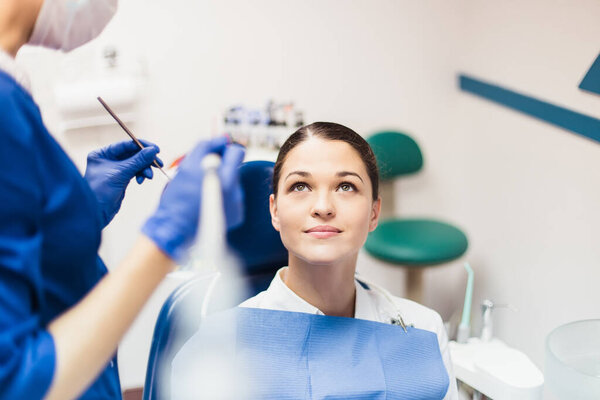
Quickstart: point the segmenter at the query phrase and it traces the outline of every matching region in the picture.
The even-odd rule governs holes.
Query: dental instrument
[[[462,318],[460,324],[458,328],[457,337],[457,343],[466,343],[470,335],[470,318],[472,297],[474,274],[473,270],[468,262],[465,262],[464,267],[466,269],[468,276],[467,284],[465,292],[465,297],[463,309]]]
[[[223,309],[233,307],[240,303],[246,298],[247,288],[241,281],[239,261],[231,252],[227,243],[227,233],[226,220],[223,211],[223,199],[218,171],[222,158],[216,154],[209,154],[201,161],[204,172],[202,191],[202,201],[200,202],[199,219],[197,240],[190,250],[190,259],[184,269],[192,277],[209,278],[210,282],[202,299],[200,307],[200,314],[203,319],[215,309]]]
[[[97,97],[98,100],[106,110],[115,120],[120,126],[129,136],[136,144],[141,150],[144,146],[133,134],[121,120],[106,103],[101,97]],[[167,178],[170,182],[171,179],[167,173],[161,167],[155,159],[153,165],[161,171]]]
[[[489,342],[492,338],[493,327],[492,310],[496,307],[492,301],[487,299],[482,302],[482,326],[481,330],[480,339],[484,342]]]
[[[244,391],[249,387],[250,383],[245,373],[229,368],[228,357],[235,348],[233,344],[237,328],[237,322],[230,313],[217,313],[236,306],[247,297],[248,289],[242,281],[237,258],[232,254],[227,244],[227,227],[223,204],[222,187],[218,171],[222,161],[218,154],[207,154],[202,161],[202,168],[204,172],[196,242],[190,249],[190,259],[183,269],[190,282],[195,280],[196,290],[189,294],[190,299],[180,304],[181,318],[178,322],[183,330],[190,321],[197,321],[199,332],[207,332],[203,342],[202,357],[185,363],[185,367],[179,375],[184,383],[182,387],[164,387],[164,398],[209,398],[237,399],[243,398]],[[240,385],[230,385],[233,381]],[[162,379],[171,379],[170,375]]]
[[[482,303],[482,326],[480,335],[480,339],[484,342],[488,342],[492,339],[493,335],[493,327],[492,310],[499,308],[507,308],[513,311],[518,311],[517,309],[508,304],[497,304],[486,298]]]
[[[387,290],[380,286],[372,282],[367,280],[357,274],[356,273],[355,277],[361,284],[366,285],[370,290],[370,288],[374,289],[384,296],[391,305],[396,308],[397,313],[396,317],[391,319],[390,323],[393,325],[398,325],[402,328],[405,333],[408,333],[407,326],[414,327],[413,324],[406,324],[402,317],[400,311],[394,302],[391,294]]]
[[[194,249],[198,252],[192,255],[196,261],[204,262],[204,268],[211,271],[215,274],[208,288],[205,296],[201,305],[201,316],[205,317],[208,313],[209,300],[212,298],[214,290],[222,275],[217,266],[215,260],[222,260],[227,253],[226,248],[226,233],[223,213],[216,212],[222,203],[220,182],[217,173],[217,169],[220,164],[220,157],[214,154],[208,154],[202,162],[205,173],[203,187],[203,191],[206,195],[201,203],[200,218],[203,222],[198,228],[199,237],[198,244]],[[198,264],[193,264],[197,268]]]

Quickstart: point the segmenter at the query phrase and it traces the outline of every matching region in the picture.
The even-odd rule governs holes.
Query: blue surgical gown
[[[74,305],[108,272],[97,253],[101,237],[101,226],[98,207],[93,193],[75,166],[44,126],[40,112],[32,97],[11,77],[0,69],[0,399],[40,399],[45,395],[52,381],[56,362],[54,342],[46,328],[49,322]],[[115,356],[83,395],[81,399],[121,399],[121,394]]]

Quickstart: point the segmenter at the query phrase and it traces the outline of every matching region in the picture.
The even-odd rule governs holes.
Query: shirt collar
[[[0,69],[7,73],[9,75],[31,94],[31,88],[30,81],[28,75],[26,71],[15,59],[15,58],[4,50],[0,48]]]
[[[294,292],[286,285],[281,276],[288,267],[284,267],[278,270],[268,289],[277,304],[273,305],[276,309],[290,311],[321,315],[325,315],[323,312],[303,299]],[[379,316],[372,298],[367,290],[355,279],[356,296],[355,299],[355,318],[374,321],[378,320]]]
[[[366,289],[355,279],[356,292],[355,309],[355,318],[360,319],[374,321],[379,321],[380,318],[377,309],[375,301],[371,291]]]
[[[294,292],[286,285],[281,276],[286,271],[288,267],[283,267],[278,270],[268,289],[276,304],[274,304],[275,308],[281,310],[307,313],[311,314],[324,315],[324,313],[303,299]]]

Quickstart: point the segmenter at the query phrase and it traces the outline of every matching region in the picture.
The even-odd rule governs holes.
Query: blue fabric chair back
[[[288,258],[287,250],[283,246],[279,234],[272,226],[269,210],[269,196],[272,192],[271,185],[274,163],[266,161],[252,161],[241,164],[240,171],[241,184],[244,192],[244,222],[227,233],[227,239],[230,247],[241,260],[244,278],[252,296],[267,288],[276,271],[287,264]],[[173,291],[163,305],[156,322],[150,351],[143,396],[143,400],[161,400],[168,399],[170,390],[171,363],[177,352],[198,328],[200,321],[200,313],[194,316],[187,312],[183,314],[182,309],[189,310],[187,304],[193,305],[193,309],[199,309],[200,299],[194,294],[205,293],[209,283],[207,279],[198,278],[186,282]]]
[[[240,179],[244,194],[244,222],[239,226],[234,228],[227,233],[227,239],[230,248],[237,253],[243,265],[244,272],[250,279],[252,285],[258,290],[265,284],[261,279],[267,276],[269,282],[278,268],[287,265],[288,253],[281,241],[280,234],[272,227],[269,206],[269,196],[272,192],[272,180],[274,163],[267,161],[252,161],[243,164],[240,168]]]

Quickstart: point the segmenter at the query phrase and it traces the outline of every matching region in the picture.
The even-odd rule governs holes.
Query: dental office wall
[[[595,117],[600,117],[600,96],[579,91],[578,84],[600,50],[600,2],[590,0],[550,1],[543,0],[490,2],[468,1],[344,1],[324,0],[262,1],[122,0],[118,14],[98,40],[66,56],[38,49],[24,49],[17,59],[30,70],[33,89],[48,125],[83,171],[86,153],[95,147],[126,138],[119,129],[111,126],[61,132],[52,89],[61,80],[94,79],[94,67],[104,46],[117,46],[124,60],[142,64],[146,83],[132,131],[161,145],[163,159],[169,163],[199,139],[215,133],[216,119],[225,106],[241,102],[259,106],[270,98],[295,101],[306,113],[306,121],[329,120],[345,124],[365,135],[382,128],[398,128],[414,136],[423,148],[426,165],[420,174],[396,182],[397,214],[405,216],[433,216],[455,223],[467,232],[471,245],[465,258],[425,272],[425,304],[438,310],[446,320],[459,316],[466,278],[461,262],[468,259],[475,270],[473,320],[476,329],[479,318],[479,304],[485,297],[516,308],[495,310],[495,336],[527,354],[542,369],[545,335],[556,326],[573,320],[599,317],[600,247],[600,144],[459,91],[456,74],[465,73],[527,93]],[[155,207],[165,180],[158,174],[153,182],[129,187],[121,213],[104,232],[101,253],[110,269],[116,267],[135,239],[140,226]],[[162,302],[179,280],[171,277],[161,286],[120,346],[120,365],[124,389],[142,385],[154,321]],[[403,288],[403,272],[361,254],[359,270],[401,296]]]

